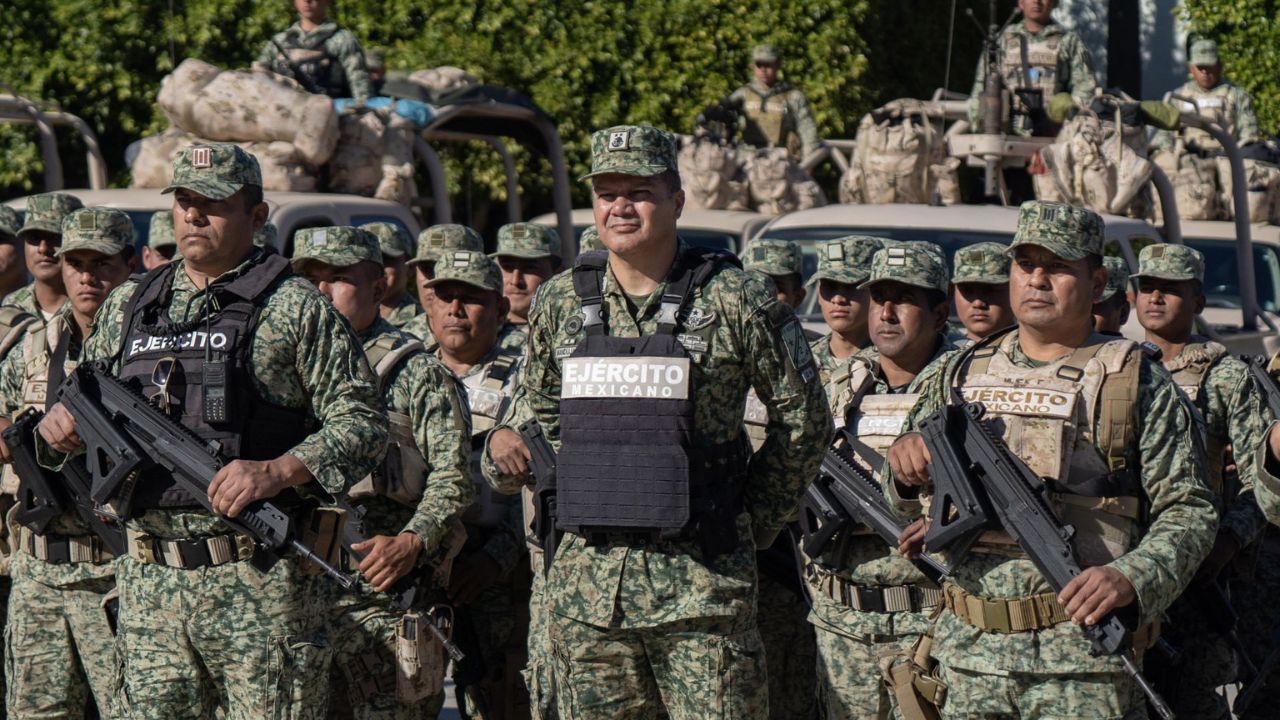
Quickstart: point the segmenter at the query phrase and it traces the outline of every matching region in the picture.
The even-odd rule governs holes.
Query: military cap
[[[1213,40],[1205,38],[1201,38],[1192,43],[1189,54],[1189,58],[1190,64],[1198,66],[1211,66],[1216,65],[1220,62],[1219,51],[1217,43]]]
[[[750,242],[743,254],[743,265],[744,269],[772,276],[803,275],[803,256],[798,244],[792,241],[771,239],[758,239]]]
[[[781,60],[781,56],[777,48],[770,44],[763,44],[755,47],[752,52],[752,59],[753,63],[759,63],[776,64]]]
[[[869,277],[860,287],[868,287],[881,281],[896,281],[907,285],[946,292],[948,287],[948,273],[944,256],[941,249],[931,243],[917,242],[891,244],[876,252],[872,261]]]
[[[559,256],[559,237],[555,230],[545,226],[532,223],[513,223],[501,226],[498,231],[496,251],[490,255],[495,258],[505,256],[533,259]]]
[[[148,247],[155,249],[171,246],[176,246],[176,242],[172,210],[162,210],[153,213],[149,221],[148,230]]]
[[[385,54],[383,50],[378,48],[371,48],[364,51],[364,57],[367,70],[380,70],[385,69]]]
[[[483,240],[475,230],[459,224],[442,224],[429,227],[419,234],[417,254],[408,264],[413,265],[428,262],[436,262],[441,255],[450,251],[463,250],[483,252]]]
[[[468,284],[481,289],[500,292],[503,285],[501,270],[495,262],[482,252],[467,250],[457,250],[443,254],[437,261],[434,278],[427,282],[424,287],[431,288],[446,282],[456,281]]]
[[[600,239],[599,232],[595,225],[591,225],[584,228],[579,238],[579,253],[605,249]]]
[[[1105,302],[1117,293],[1123,293],[1129,280],[1129,273],[1126,261],[1122,257],[1108,256],[1103,258],[1103,263],[1108,273],[1108,277],[1103,293],[1098,302]]]
[[[1021,204],[1018,224],[1013,243],[1009,247],[1008,252],[1022,245],[1034,245],[1043,247],[1064,260],[1074,261],[1083,259],[1090,255],[1102,256],[1104,237],[1102,217],[1093,211],[1061,203],[1032,200]]]
[[[865,281],[868,277],[872,260],[876,252],[884,247],[883,239],[871,236],[851,235],[820,243],[817,247],[817,269],[809,281],[812,285],[823,279],[843,283],[856,285]]]
[[[1151,278],[1174,281],[1196,280],[1203,282],[1204,276],[1204,257],[1198,250],[1184,245],[1164,244],[1152,244],[1143,248],[1139,255],[1138,272],[1133,274],[1134,278]]]
[[[111,256],[133,248],[136,235],[135,228],[128,214],[118,209],[102,206],[97,207],[78,209],[66,215],[61,226],[62,241],[57,254],[60,257],[71,251],[88,250]]]
[[[1008,284],[1011,261],[1004,244],[993,242],[982,242],[960,248],[955,253],[953,270],[951,282],[955,284],[968,283],[991,284]]]
[[[384,259],[398,259],[410,255],[414,248],[414,241],[408,231],[398,224],[386,222],[374,222],[361,225],[361,229],[368,231],[377,238],[380,250]]]
[[[677,146],[674,136],[667,132],[650,126],[640,125],[624,125],[596,131],[591,138],[592,158],[591,172],[581,177],[582,180],[604,174],[620,174],[649,177],[671,171],[677,172]]]
[[[307,262],[314,261],[335,267],[347,267],[366,261],[382,265],[382,259],[378,240],[373,234],[361,228],[349,227],[319,227],[298,230],[294,236],[294,247],[292,261],[294,269],[299,269]]]
[[[261,170],[257,159],[239,146],[231,144],[212,144],[208,145],[197,145],[184,149],[175,160],[173,180],[161,192],[170,193],[180,188],[185,188],[213,200],[223,200],[233,195],[246,185],[262,187]]]
[[[6,205],[0,205],[0,236],[11,238],[16,237],[21,224],[17,211],[13,208]]]
[[[272,222],[266,222],[261,228],[254,232],[252,241],[255,246],[260,247],[275,248],[278,235],[278,229]]]
[[[64,219],[70,212],[85,207],[77,197],[63,193],[46,193],[28,197],[23,224],[17,233],[19,238],[34,231],[41,231],[54,234],[61,234]]]

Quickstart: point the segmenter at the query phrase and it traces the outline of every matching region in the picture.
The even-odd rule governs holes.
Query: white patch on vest
[[[685,358],[647,357],[626,358],[574,357],[565,359],[562,368],[562,399],[593,398],[630,398],[688,400],[690,384],[690,360]]]
[[[468,402],[472,415],[495,421],[500,417],[506,395],[498,391],[481,387],[466,386]]]
[[[903,426],[907,419],[907,414],[893,416],[883,415],[859,415],[855,420],[853,432],[857,437],[876,436],[896,436],[901,434]]]
[[[980,402],[992,413],[1055,418],[1066,420],[1072,418],[1077,395],[1072,393],[1042,388],[1007,386],[979,386],[971,385],[961,388],[962,395],[967,402]]]
[[[1197,107],[1202,110],[1209,109],[1222,109],[1225,105],[1222,98],[1214,96],[1195,98],[1195,100]]]
[[[768,412],[766,407],[756,394],[754,390],[750,390],[748,394],[746,401],[744,413],[744,422],[752,425],[763,426],[767,425],[768,419]]]
[[[131,338],[126,349],[125,358],[130,359],[138,355],[153,352],[172,352],[190,349],[211,349],[225,352],[234,346],[235,332],[220,331],[208,332],[201,330],[195,330],[178,336],[164,336],[136,335]]]

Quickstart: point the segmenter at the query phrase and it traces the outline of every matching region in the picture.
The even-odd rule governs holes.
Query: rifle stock
[[[556,505],[556,454],[544,434],[537,420],[533,419],[521,424],[518,431],[530,453],[530,470],[535,480],[534,499],[536,514],[534,522],[534,534],[543,551],[544,572],[549,569],[555,554],[559,537],[555,527]]]

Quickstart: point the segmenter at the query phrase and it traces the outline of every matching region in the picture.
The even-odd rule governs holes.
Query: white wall
[[[1176,20],[1174,14],[1180,0],[1141,0],[1142,84],[1144,99],[1157,99],[1187,79],[1184,45],[1186,32]],[[1105,86],[1107,75],[1107,0],[1061,0],[1054,14],[1058,21],[1077,32],[1092,53],[1099,82]]]

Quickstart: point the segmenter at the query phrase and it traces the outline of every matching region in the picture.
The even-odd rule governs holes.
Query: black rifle
[[[536,419],[523,423],[519,428],[519,432],[531,456],[530,470],[535,480],[534,497],[535,516],[533,528],[536,542],[543,550],[544,572],[549,569],[555,554],[560,534],[555,528],[556,506],[556,455]]]
[[[93,477],[93,499],[101,504],[114,497],[130,477],[129,491],[139,472],[155,464],[167,470],[178,484],[207,511],[214,512],[207,491],[214,476],[226,463],[216,443],[208,443],[160,412],[136,391],[111,374],[102,361],[79,365],[58,390],[59,400],[76,419],[76,433],[83,439],[89,468]],[[260,552],[254,552],[253,565],[266,572],[282,555],[291,552],[314,563],[347,590],[355,586],[355,578],[333,566],[298,539],[294,519],[269,499],[251,503],[235,518],[220,517],[230,527],[253,538]]]
[[[985,409],[980,403],[968,403],[953,389],[953,401],[928,419],[934,430],[924,435],[931,457],[929,474],[936,488],[931,520],[935,523],[945,520],[943,504],[938,502],[937,488],[967,485],[975,497],[984,496],[998,523],[1019,545],[1055,592],[1061,592],[1082,570],[1076,559],[1072,538],[1075,530],[1059,521],[1046,500],[1044,483],[981,422]],[[1096,623],[1081,628],[1091,643],[1090,653],[1095,656],[1113,655],[1119,657],[1126,671],[1140,687],[1158,714],[1167,720],[1173,718],[1172,711],[1140,671],[1126,648],[1127,629],[1113,610]],[[957,462],[956,445],[961,449],[965,460]],[[927,546],[934,550],[946,549],[931,543],[926,539]],[[982,532],[981,526],[970,532]]]
[[[79,458],[68,458],[61,471],[56,472],[41,467],[37,461],[34,432],[45,414],[34,408],[29,408],[17,417],[11,426],[3,432],[3,440],[8,447],[19,479],[18,505],[15,520],[37,534],[43,534],[48,522],[71,507],[101,540],[112,553],[119,556],[127,551],[124,531],[119,525],[107,523],[96,511],[90,495],[91,481]]]
[[[307,92],[312,94],[325,95],[329,94],[316,83],[314,79],[295,64],[285,49],[273,37],[268,40],[274,46],[289,69],[292,77],[299,82]]]
[[[1267,372],[1266,368],[1268,361],[1266,357],[1261,355],[1256,356],[1242,355],[1240,359],[1247,364],[1250,375],[1258,386],[1259,391],[1263,393],[1268,407],[1275,418],[1280,419],[1280,388]]]

